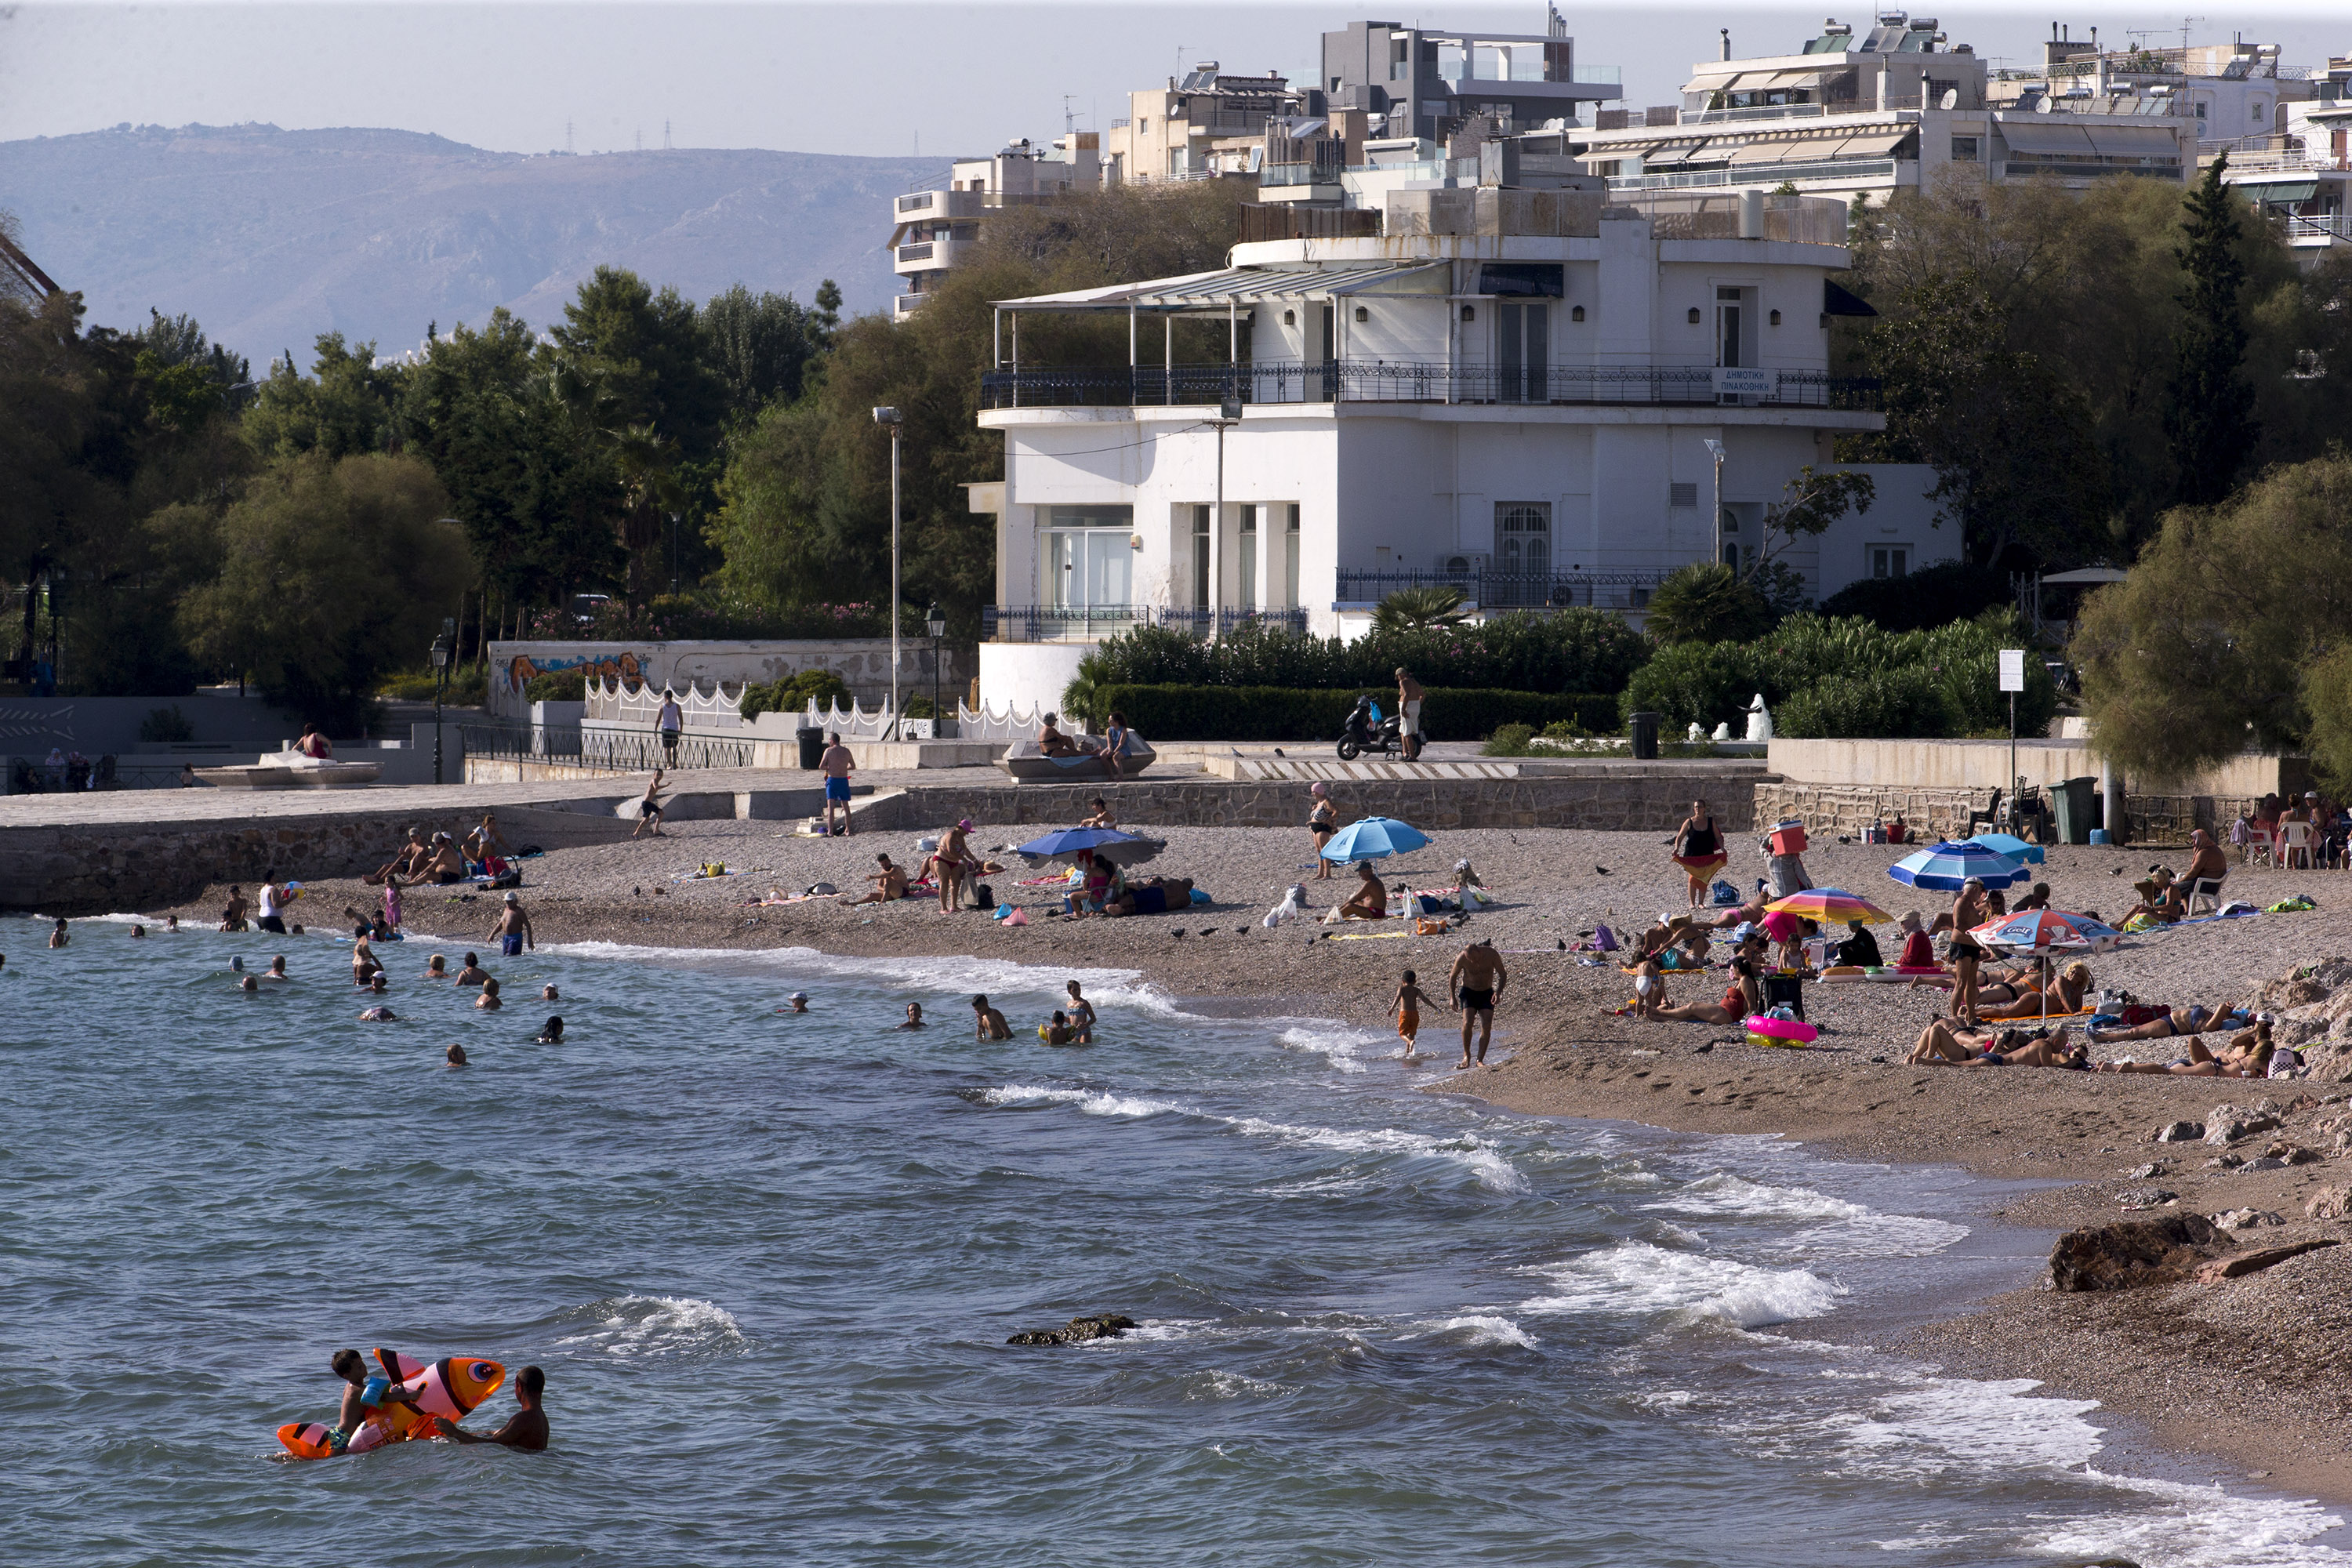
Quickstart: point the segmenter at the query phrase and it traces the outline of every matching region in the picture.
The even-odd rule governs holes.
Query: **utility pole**
[[[874,407],[871,417],[887,430],[890,442],[890,590],[888,610],[890,628],[891,690],[890,740],[899,739],[900,684],[900,646],[899,610],[901,560],[900,446],[903,419],[898,408]]]

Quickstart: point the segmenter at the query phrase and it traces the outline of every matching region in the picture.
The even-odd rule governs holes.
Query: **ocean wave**
[[[2127,1559],[2148,1568],[2340,1568],[2352,1562],[2352,1554],[2318,1542],[2315,1538],[2344,1524],[2344,1518],[2315,1500],[2230,1496],[2219,1487],[2108,1475],[2088,1467],[2081,1473],[2095,1480],[2147,1497],[2155,1506],[2141,1513],[2076,1520],[2042,1534],[2032,1543],[2039,1551],[2069,1556]]]
[[[1969,1234],[1965,1226],[1940,1219],[1888,1213],[1808,1188],[1761,1184],[1727,1173],[1715,1173],[1643,1206],[1650,1211],[1727,1218],[1815,1222],[1790,1237],[1786,1245],[1798,1251],[1826,1250],[1848,1257],[1917,1256],[1944,1250]]]
[[[1319,1054],[1343,1072],[1362,1073],[1371,1069],[1360,1054],[1379,1043],[1379,1037],[1345,1026],[1311,1022],[1292,1023],[1276,1032],[1276,1042],[1284,1048]]]
[[[1846,1292],[1843,1288],[1802,1269],[1775,1271],[1726,1258],[1674,1251],[1647,1243],[1628,1241],[1562,1262],[1528,1270],[1550,1279],[1552,1289],[1522,1304],[1529,1312],[1676,1312],[1719,1320],[1743,1329],[1825,1315]]]
[[[556,1340],[558,1346],[584,1346],[591,1352],[625,1359],[740,1354],[749,1344],[737,1319],[724,1309],[704,1299],[633,1294],[593,1302],[566,1316],[580,1331]]]
[[[1493,1315],[1473,1314],[1447,1319],[1430,1326],[1431,1334],[1445,1336],[1468,1348],[1536,1348],[1538,1341],[1508,1318]]]
[[[1093,1115],[1141,1118],[1171,1113],[1196,1115],[1202,1114],[1176,1103],[1099,1091],[1015,1084],[975,1090],[970,1097],[974,1102],[990,1107],[1009,1108],[1069,1106]]]

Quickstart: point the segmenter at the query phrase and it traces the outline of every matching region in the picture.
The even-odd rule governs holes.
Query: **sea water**
[[[974,961],[662,952],[592,944],[492,962],[509,1005],[492,1015],[420,978],[429,942],[387,946],[397,1024],[361,1024],[343,950],[320,938],[130,935],[122,921],[79,921],[66,951],[12,921],[0,940],[0,1559],[54,1563],[1209,1563],[2042,1564],[2114,1555],[2157,1565],[2343,1563],[2318,1505],[2120,1473],[2092,1406],[1831,1341],[1823,1329],[1935,1292],[2013,1286],[1965,1177],[1826,1163],[1771,1140],[1677,1137],[1615,1124],[1529,1119],[1420,1092],[1392,1038],[1300,1016],[1203,1016],[1110,972],[1080,973],[1103,1018],[1091,1047],[1049,1049],[1033,1034],[1070,975]],[[542,1366],[554,1447],[541,1456],[427,1442],[309,1464],[278,1452],[280,1422],[334,1419],[331,1353],[348,1344]],[[1006,1336],[1104,1310],[1143,1325],[1118,1341],[1021,1349]],[[1010,1044],[974,1041],[967,997],[983,988],[1020,1028]],[[243,994],[228,964],[280,951],[295,980]],[[490,1429],[514,1409],[503,1390],[468,1425]],[[531,1043],[546,1012],[567,1019],[562,1045]],[[796,986],[814,998],[806,1016],[778,1012]],[[911,999],[935,1026],[894,1029]]]

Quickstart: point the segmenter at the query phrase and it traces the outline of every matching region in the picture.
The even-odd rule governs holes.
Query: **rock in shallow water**
[[[1066,1328],[1027,1331],[1011,1336],[1006,1342],[1013,1345],[1053,1345],[1116,1337],[1139,1326],[1135,1321],[1121,1315],[1107,1313],[1073,1318]]]

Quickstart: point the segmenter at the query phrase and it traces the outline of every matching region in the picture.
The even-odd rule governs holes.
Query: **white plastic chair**
[[[2284,822],[2280,825],[2280,844],[2279,865],[2294,865],[2299,855],[2303,868],[2310,868],[2313,864],[2314,829],[2310,824],[2303,822]]]

